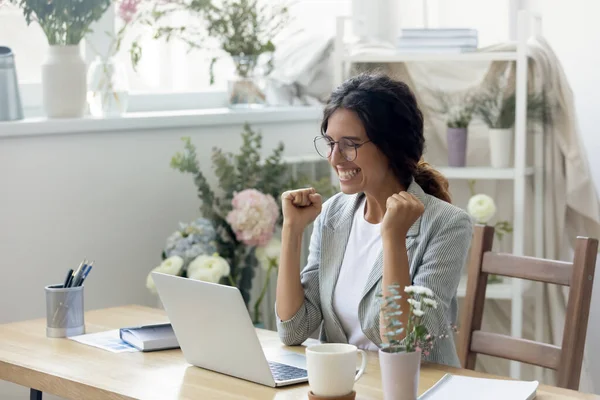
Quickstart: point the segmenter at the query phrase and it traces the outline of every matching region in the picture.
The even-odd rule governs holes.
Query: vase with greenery
[[[90,30],[90,25],[101,18],[111,4],[111,0],[88,0],[82,1],[60,0],[10,0],[22,10],[28,25],[34,22],[40,25],[47,39],[49,46],[47,57],[42,66],[42,83],[43,105],[46,115],[51,118],[72,117],[82,117],[86,110],[86,65],[81,55],[79,46],[81,41]]]
[[[275,51],[274,39],[283,29],[289,21],[288,7],[282,2],[272,2],[257,0],[224,0],[217,2],[205,0],[175,0],[154,9],[152,19],[156,38],[162,37],[169,41],[174,38],[182,40],[192,48],[208,50],[213,54],[210,60],[210,84],[215,82],[214,72],[216,63],[223,56],[230,57],[234,64],[236,74],[228,81],[229,103],[232,107],[252,107],[266,104],[265,94],[260,86],[260,76],[268,73],[272,60],[270,56]],[[178,11],[184,11],[193,17],[197,23],[189,25],[174,25],[169,22],[169,16]]]
[[[490,85],[482,89],[477,97],[475,112],[484,122],[488,126],[489,130],[491,165],[497,168],[510,168],[514,144],[514,128],[516,108],[516,93],[506,85],[498,85]],[[551,115],[544,93],[528,93],[527,102],[527,121],[546,123]]]
[[[191,174],[200,200],[200,217],[189,223],[180,223],[180,227],[170,235],[161,254],[161,264],[152,270],[161,272],[238,287],[246,303],[250,309],[251,291],[257,268],[261,266],[266,270],[265,279],[252,312],[252,319],[257,326],[265,321],[259,311],[273,272],[277,269],[280,248],[278,234],[282,221],[282,215],[279,199],[283,192],[310,182],[303,176],[293,179],[289,173],[289,168],[283,159],[284,146],[280,142],[265,159],[262,155],[262,135],[245,123],[240,150],[237,154],[225,152],[217,147],[213,148],[211,160],[217,183],[216,189],[210,185],[197,159],[196,148],[189,137],[183,138],[184,150],[175,154],[171,161],[171,167],[183,173]],[[312,182],[326,198],[332,194],[322,182]],[[148,290],[155,291],[151,275],[147,275]]]
[[[439,307],[432,290],[426,287],[414,285],[401,289],[399,285],[394,284],[389,287],[386,295],[382,297],[381,311],[382,325],[385,329],[384,339],[379,348],[379,357],[384,398],[403,400],[416,400],[418,392],[419,374],[422,355],[428,356],[433,349],[435,340],[449,338],[450,334],[444,333],[438,336],[430,334],[424,323],[424,316],[431,309]],[[405,327],[400,317],[405,312],[409,313],[408,322]],[[407,296],[408,310],[402,310],[402,302],[403,296]]]
[[[89,66],[87,81],[88,87],[87,98],[91,115],[99,117],[108,116],[120,116],[128,110],[129,88],[129,81],[126,66],[117,56],[121,49],[127,32],[142,18],[148,18],[141,6],[143,0],[116,0],[115,5],[119,22],[122,26],[114,33],[108,31],[109,41],[108,47],[105,52],[97,49],[90,43],[91,48],[96,54],[96,58]],[[129,52],[131,63],[135,70],[141,58],[141,47],[137,40],[133,40]]]
[[[438,90],[432,94],[437,103],[432,109],[436,112],[444,115],[446,120],[448,155],[448,165],[451,167],[464,167],[466,164],[466,160],[468,140],[468,127],[472,119],[475,106],[475,100],[474,91],[470,90],[454,93],[444,92]]]

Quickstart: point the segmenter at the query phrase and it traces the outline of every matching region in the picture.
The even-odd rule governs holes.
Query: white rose
[[[467,209],[470,215],[475,219],[477,223],[486,224],[494,216],[496,212],[496,208],[494,200],[490,196],[483,194],[478,194],[471,197],[468,203]]]
[[[206,255],[200,255],[189,264],[187,273],[188,278],[215,283],[219,282],[221,278],[230,274],[230,267],[226,260],[217,255],[210,256]]]
[[[155,285],[152,278],[152,272],[158,272],[171,275],[178,275],[183,267],[184,261],[181,257],[177,256],[173,256],[164,260],[160,265],[156,267],[149,273],[147,277],[146,286],[151,292],[155,294],[157,293]]]
[[[260,264],[264,270],[268,270],[269,267],[272,262],[277,266],[279,262],[281,251],[281,242],[278,238],[273,237],[267,245],[263,247],[258,247],[256,250],[256,256]]]

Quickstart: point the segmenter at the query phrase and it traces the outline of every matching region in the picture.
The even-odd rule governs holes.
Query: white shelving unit
[[[440,171],[450,180],[512,180],[514,192],[513,241],[512,252],[516,255],[524,255],[525,227],[525,190],[528,179],[534,186],[534,198],[535,204],[534,227],[535,248],[533,256],[543,257],[543,212],[544,208],[543,187],[543,134],[536,134],[534,140],[534,156],[533,165],[526,165],[527,125],[527,73],[528,51],[527,41],[532,34],[541,36],[541,17],[525,11],[519,11],[518,18],[516,52],[498,52],[442,53],[408,53],[390,50],[384,50],[353,55],[346,51],[345,39],[345,22],[351,18],[341,16],[337,19],[334,55],[334,82],[336,86],[342,83],[346,77],[345,72],[351,63],[393,63],[443,61],[471,62],[512,61],[516,62],[516,113],[514,129],[514,168],[498,169],[490,167],[469,167],[459,168],[439,167]],[[511,301],[511,336],[522,337],[523,319],[523,298],[530,286],[535,288],[536,311],[535,324],[536,340],[542,340],[542,307],[541,286],[518,279],[508,279],[502,283],[488,285],[486,297],[490,299],[503,299]],[[513,378],[520,378],[520,364],[512,362],[510,371]],[[463,278],[458,290],[458,296],[465,295],[466,282]]]

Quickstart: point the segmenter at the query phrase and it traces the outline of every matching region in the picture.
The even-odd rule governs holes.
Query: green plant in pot
[[[86,110],[86,65],[81,55],[79,45],[84,36],[89,33],[91,24],[101,18],[111,4],[111,0],[88,0],[82,1],[60,0],[10,0],[22,10],[28,25],[34,22],[40,25],[48,41],[49,47],[46,59],[42,66],[42,83],[43,105],[47,117],[82,117]]]
[[[448,165],[452,167],[464,167],[466,163],[468,128],[473,116],[475,108],[475,92],[470,90],[453,93],[446,92],[438,90],[432,93],[437,105],[430,108],[435,112],[444,115],[446,119],[447,133],[448,159]]]
[[[262,0],[223,0],[219,2],[211,2],[207,0],[177,0],[169,3],[169,7],[153,14],[154,21],[160,24],[167,20],[167,16],[178,10],[191,11],[199,22],[198,26],[159,26],[154,37],[175,38],[181,39],[192,48],[209,49],[213,54],[210,61],[210,83],[213,84],[215,79],[214,73],[216,62],[224,56],[232,58],[235,68],[235,76],[229,82],[229,102],[231,106],[247,107],[266,104],[265,96],[258,84],[261,57],[271,55],[275,51],[274,39],[288,23],[289,15],[287,6]],[[271,57],[266,57],[264,72],[266,74],[271,65]]]
[[[385,329],[379,351],[379,356],[384,398],[403,400],[415,400],[417,396],[421,356],[428,356],[432,349],[436,337],[429,332],[424,322],[424,316],[430,310],[438,307],[433,291],[423,286],[408,286],[403,289],[403,295],[399,285],[394,284],[389,287],[382,301],[381,308],[382,329]],[[407,323],[405,327],[401,318],[403,314],[402,305],[409,305]],[[445,334],[437,338],[446,338],[450,336]],[[404,295],[408,296],[406,302],[402,301]]]
[[[502,85],[489,85],[482,90],[477,97],[475,112],[489,128],[491,159],[491,166],[498,168],[505,168],[510,167],[511,157],[513,148],[514,128],[516,112],[516,95],[514,90]],[[551,114],[549,105],[543,92],[539,93],[530,93],[527,98],[527,121],[547,123]]]

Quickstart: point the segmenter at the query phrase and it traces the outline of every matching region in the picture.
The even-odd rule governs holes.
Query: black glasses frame
[[[351,140],[344,138],[340,141],[336,141],[332,140],[327,137],[323,136],[316,136],[313,141],[315,149],[321,157],[329,159],[333,153],[335,145],[337,144],[338,150],[344,159],[348,161],[354,161],[357,156],[357,150],[365,144],[371,142],[371,139],[360,143],[356,143],[352,142],[352,144],[348,146],[354,149],[354,156],[351,158],[347,157],[342,150],[340,144],[342,140]],[[320,153],[318,149],[318,140],[323,140],[327,141],[330,147],[329,154],[326,156]]]

